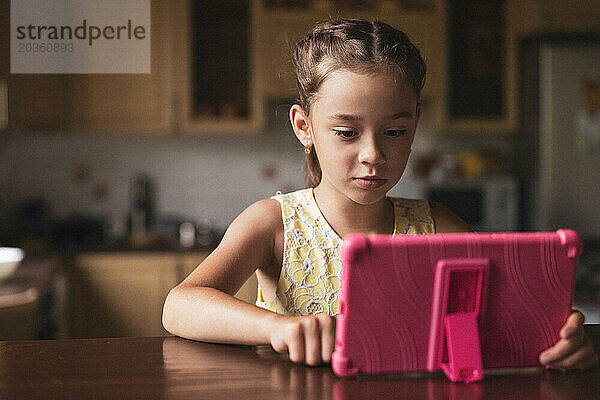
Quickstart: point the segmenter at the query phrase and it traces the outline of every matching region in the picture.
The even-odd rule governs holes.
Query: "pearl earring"
[[[305,155],[306,154],[310,154],[310,151],[311,153],[310,146],[309,148],[308,146],[304,148]]]

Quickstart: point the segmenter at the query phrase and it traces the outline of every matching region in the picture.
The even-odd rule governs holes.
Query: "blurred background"
[[[10,0],[0,0],[0,245],[24,248],[26,257],[14,276],[0,281],[0,305],[12,311],[0,337],[33,338],[164,335],[159,316],[166,293],[198,264],[218,242],[229,223],[254,200],[304,187],[303,153],[289,126],[288,111],[297,93],[290,59],[295,44],[316,22],[334,17],[378,18],[406,32],[421,50],[429,68],[422,98],[424,113],[406,174],[391,195],[425,197],[443,202],[479,231],[499,231],[576,229],[584,239],[584,252],[578,271],[576,302],[591,322],[600,322],[600,214],[595,209],[600,200],[600,177],[600,2],[548,0],[343,0],[151,1],[151,74],[10,74]],[[251,301],[256,288],[253,281],[238,295]]]

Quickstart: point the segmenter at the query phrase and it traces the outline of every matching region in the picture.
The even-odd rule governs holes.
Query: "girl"
[[[278,352],[287,352],[291,361],[313,365],[330,362],[334,346],[335,316],[339,310],[338,295],[341,266],[338,249],[342,239],[350,233],[381,234],[424,234],[438,232],[466,232],[470,228],[443,206],[425,201],[389,198],[385,195],[401,178],[409,157],[414,136],[422,112],[419,97],[425,78],[425,65],[419,51],[403,33],[383,23],[358,20],[339,20],[320,24],[297,45],[294,62],[300,98],[290,111],[290,119],[295,134],[304,147],[307,163],[307,189],[256,202],[234,220],[218,247],[180,284],[170,292],[164,304],[163,323],[168,332],[190,339],[214,342],[254,345],[269,344]],[[560,342],[540,356],[540,363],[561,368],[586,368],[598,363],[591,344],[583,332],[583,316],[577,312],[571,315],[562,330]],[[253,272],[257,275],[259,286],[256,307],[232,297]]]

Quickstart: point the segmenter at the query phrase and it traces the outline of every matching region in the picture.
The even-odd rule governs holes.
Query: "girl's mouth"
[[[386,183],[387,180],[382,178],[376,177],[360,177],[358,178],[353,178],[357,185],[363,188],[368,189],[376,189],[382,186]]]

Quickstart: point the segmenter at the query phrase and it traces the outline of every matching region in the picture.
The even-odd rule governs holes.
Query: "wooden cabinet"
[[[463,0],[366,0],[344,1],[315,0],[307,1],[244,0],[237,2],[201,2],[197,0],[151,0],[151,74],[68,75],[52,74],[10,74],[10,1],[0,1],[0,79],[8,85],[8,129],[14,131],[65,131],[98,133],[189,134],[257,133],[263,128],[263,102],[267,99],[291,99],[297,96],[291,58],[295,44],[316,22],[335,17],[379,19],[405,31],[422,51],[429,67],[423,98],[426,128],[435,131],[479,132],[483,131],[513,132],[517,122],[517,50],[520,36],[533,32],[597,30],[600,25],[600,2],[566,2],[558,0],[489,0],[474,2]],[[498,115],[482,116],[468,110],[460,115],[452,112],[451,71],[463,68],[461,57],[453,57],[450,32],[453,4],[494,4],[499,11],[498,20],[488,19],[502,30],[485,37],[486,21],[480,22],[477,41],[483,49],[503,43],[497,50],[500,69],[499,79],[503,81],[499,102],[502,111]],[[479,22],[466,19],[465,24]]]
[[[10,2],[6,1],[0,5],[0,80],[6,81],[8,87],[9,119],[8,129],[15,132],[26,131],[49,131],[100,134],[118,134],[239,133],[255,132],[262,127],[262,94],[258,76],[261,68],[254,49],[259,43],[253,29],[259,25],[257,10],[260,2],[256,0],[245,0],[246,18],[242,24],[238,18],[227,18],[226,12],[241,9],[236,2],[204,2],[188,0],[151,1],[151,74],[10,74]],[[213,14],[198,15],[198,10],[210,10]],[[207,40],[205,33],[215,31],[212,39]],[[223,43],[212,43],[224,37]],[[207,68],[198,69],[199,64]]]
[[[40,130],[57,130],[66,128],[70,106],[70,101],[67,95],[69,90],[69,78],[64,75],[46,75],[28,74],[10,75],[10,1],[0,1],[0,80],[5,83],[7,90],[7,97],[8,123],[6,127],[9,130],[16,130],[22,128]]]
[[[71,336],[77,338],[131,336],[159,336],[168,334],[162,326],[162,308],[167,294],[177,283],[179,278],[175,253],[85,253],[77,255],[74,259],[71,271],[70,315],[71,321]]]
[[[559,0],[503,0],[501,7],[504,11],[504,33],[501,39],[505,44],[502,52],[503,60],[503,87],[502,100],[504,104],[504,112],[496,118],[491,117],[485,118],[474,116],[463,118],[448,118],[445,124],[450,131],[465,132],[479,132],[514,133],[519,116],[518,103],[518,50],[520,37],[533,33],[570,32],[588,32],[597,31],[600,26],[600,2],[567,2]],[[448,4],[452,4],[456,0],[448,0]]]
[[[6,82],[8,89],[8,130],[15,132],[27,131],[94,133],[167,133],[174,127],[172,107],[172,60],[171,53],[169,9],[166,2],[151,0],[151,74],[10,74],[10,2],[4,0],[0,5],[0,79]]]
[[[470,0],[453,0],[449,2],[448,19],[449,52],[448,61],[449,66],[448,77],[448,111],[450,119],[461,119],[474,117],[483,118],[502,118],[505,113],[505,97],[503,91],[506,79],[504,68],[506,61],[505,52],[506,28],[503,4],[505,0],[485,0],[474,2]]]
[[[121,134],[166,134],[175,128],[173,98],[173,46],[170,39],[171,27],[170,2],[151,0],[151,74],[93,74],[71,75],[69,93],[76,100],[72,106],[69,118],[71,122],[70,131],[110,134]]]
[[[261,38],[258,33],[261,23],[260,14],[261,0],[251,0],[220,2],[209,2],[193,0],[175,1],[172,18],[173,70],[175,78],[175,118],[177,122],[177,130],[185,134],[225,133],[248,134],[257,133],[263,127],[262,92],[263,85],[260,81],[261,61],[257,51]]]
[[[406,32],[421,50],[428,65],[426,85],[422,94],[424,109],[423,126],[432,131],[466,133],[511,133],[515,131],[518,115],[517,88],[518,83],[517,58],[519,40],[522,35],[533,32],[556,31],[596,31],[600,25],[600,5],[592,2],[565,2],[557,0],[488,0],[475,2],[462,0],[396,1],[371,0],[348,2],[313,1],[302,7],[298,6],[301,2],[286,2],[297,7],[285,6],[285,2],[269,1],[262,10],[263,23],[260,34],[264,39],[260,51],[264,64],[265,95],[272,97],[293,98],[297,96],[294,76],[291,62],[292,52],[296,42],[317,22],[332,17],[348,17],[372,19],[380,19]],[[470,31],[474,57],[482,75],[493,84],[495,79],[502,84],[496,87],[495,109],[487,115],[474,107],[469,107],[458,113],[451,111],[458,101],[452,92],[452,84],[465,85],[455,81],[451,71],[464,71],[467,61],[453,53],[451,28],[456,16],[452,12],[456,4],[471,8],[477,18],[467,18],[462,23],[475,25]],[[484,52],[477,51],[477,46],[487,54],[491,51],[496,62],[492,69],[477,61],[477,57],[485,57]],[[355,4],[355,9],[341,9],[330,4]],[[493,11],[497,15],[490,14],[487,20],[481,14],[486,9]],[[481,96],[486,96],[489,90],[480,85]],[[463,46],[467,43],[459,40],[456,45]],[[470,85],[479,85],[472,79]],[[466,97],[465,102],[474,100]],[[496,77],[491,76],[490,69]]]
[[[175,252],[82,253],[75,256],[70,269],[70,292],[68,304],[69,335],[76,338],[132,336],[161,336],[169,334],[162,326],[162,312],[164,301],[170,290],[184,279],[210,254],[205,251]],[[235,296],[252,304],[256,301],[257,281],[254,274]]]
[[[178,257],[179,277],[178,281],[180,282],[188,276],[191,272],[195,270],[198,265],[207,257],[209,253],[205,252],[187,252],[185,253],[181,253]]]
[[[321,1],[308,2],[309,6],[299,7],[285,7],[286,2],[272,2],[272,6],[265,5],[260,11],[262,21],[258,35],[262,38],[259,50],[260,57],[263,61],[262,81],[264,82],[264,95],[270,97],[296,98],[297,94],[296,83],[292,65],[292,56],[296,44],[317,22],[332,18],[362,18],[370,20],[382,20],[407,33],[411,39],[415,41],[430,65],[427,83],[423,96],[428,98],[437,95],[438,91],[443,90],[443,69],[437,65],[443,65],[445,42],[445,9],[443,0],[433,0],[421,2],[425,6],[417,7],[415,1],[413,6],[404,6],[398,1],[373,1],[356,2],[356,8],[335,7],[331,2]]]
[[[286,7],[284,2],[272,2],[272,6],[266,6],[261,10],[262,20],[259,35],[263,38],[259,51],[260,57],[263,61],[263,71],[264,93],[266,97],[290,99],[298,97],[292,62],[292,55],[296,44],[317,22],[332,18],[361,18],[371,20],[381,20],[405,32],[419,48],[428,65],[427,82],[422,94],[422,99],[427,117],[427,127],[433,129],[441,129],[445,118],[446,88],[446,8],[444,0],[434,0],[419,2],[377,1],[355,1],[355,7],[350,7],[336,6],[331,2],[325,1],[309,2],[310,6],[300,7]]]
[[[575,2],[560,0],[536,0],[538,6],[541,10],[543,21],[544,30],[579,32],[597,32],[600,28],[600,2],[596,1],[581,1]]]
[[[31,75],[13,75],[0,78],[6,81],[8,104],[8,116],[7,131],[13,131],[65,131],[71,128],[72,103],[69,97],[71,83],[66,75]]]
[[[260,51],[261,57],[264,61],[263,78],[265,95],[271,97],[294,98],[298,95],[292,65],[292,56],[295,43],[311,29],[316,22],[332,18],[362,18],[370,20],[382,20],[405,32],[421,51],[428,68],[426,82],[421,99],[424,110],[422,124],[427,130],[444,132],[449,131],[509,130],[514,124],[514,104],[508,99],[514,93],[514,84],[508,82],[513,76],[507,76],[498,94],[502,111],[497,115],[487,117],[465,114],[456,119],[450,112],[450,78],[452,70],[460,70],[462,65],[451,65],[449,26],[449,12],[454,0],[408,1],[366,1],[340,2],[316,1],[305,7],[287,7],[285,2],[270,2],[271,7],[267,6],[262,9],[262,25],[260,35],[264,38]],[[514,65],[514,59],[500,66],[502,76]],[[497,41],[495,36],[483,38],[491,42],[482,44],[483,48]],[[354,4],[350,8],[343,6],[347,4]],[[505,57],[501,56],[503,62]]]

